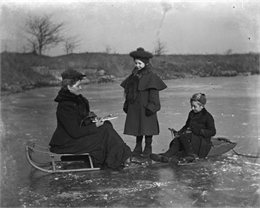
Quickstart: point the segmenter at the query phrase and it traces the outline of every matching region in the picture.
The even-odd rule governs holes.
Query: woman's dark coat
[[[159,135],[159,126],[158,122],[157,113],[161,108],[159,96],[159,91],[164,89],[167,87],[163,81],[155,74],[151,70],[149,64],[142,72],[142,74],[139,74],[139,80],[137,92],[137,96],[134,102],[130,103],[126,100],[123,107],[125,112],[127,113],[124,130],[124,134],[136,136],[149,135]],[[126,88],[131,75],[121,83],[122,88]],[[147,109],[149,109],[150,114],[147,114]]]
[[[58,104],[56,113],[57,121],[57,127],[50,142],[51,151],[57,153],[70,153],[74,154],[79,153],[90,153],[96,166],[106,168],[119,168],[125,160],[131,156],[131,149],[124,142],[115,130],[110,122],[105,122],[102,126],[98,127],[91,120],[90,106],[88,100],[81,95],[74,95],[67,90],[61,89],[55,100]]]
[[[212,146],[211,137],[215,136],[216,132],[214,119],[212,115],[204,108],[198,113],[194,113],[193,111],[190,111],[186,122],[179,132],[180,133],[187,131],[189,129],[193,132],[189,134],[191,135],[191,143],[194,154],[195,153],[201,158],[205,158],[208,154]]]

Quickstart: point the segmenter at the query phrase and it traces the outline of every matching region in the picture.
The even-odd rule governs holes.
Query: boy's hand
[[[191,128],[192,133],[198,136],[201,135],[201,129],[196,128],[194,127]]]

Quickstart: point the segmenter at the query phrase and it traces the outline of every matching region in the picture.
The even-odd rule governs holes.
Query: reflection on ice
[[[130,169],[117,172],[109,171],[97,171],[89,173],[76,173],[52,175],[46,175],[31,180],[32,182],[27,189],[20,193],[23,199],[24,206],[48,206],[52,205],[67,206],[78,206],[91,207],[95,206],[122,207],[134,207],[138,206],[145,207],[169,207],[173,206],[180,207],[224,207],[228,206],[237,207],[241,206],[241,202],[245,206],[259,206],[259,185],[260,175],[259,166],[253,165],[249,160],[246,162],[236,155],[229,155],[202,161],[199,163],[189,166],[177,166],[173,164],[156,164],[144,168]]]
[[[191,79],[187,80],[170,80],[166,81],[169,88],[162,93],[162,109],[158,115],[160,124],[160,135],[154,137],[153,150],[156,154],[168,148],[171,137],[168,128],[180,129],[184,123],[190,108],[188,100],[190,95],[198,91],[202,91],[208,95],[207,109],[214,114],[217,130],[217,136],[222,136],[238,143],[235,150],[241,154],[257,156],[259,158],[253,158],[237,155],[232,151],[222,156],[201,161],[196,164],[188,166],[179,166],[172,164],[154,164],[145,168],[129,169],[118,172],[110,171],[101,171],[60,174],[47,174],[36,171],[29,166],[24,155],[24,146],[30,138],[46,146],[56,126],[55,111],[56,105],[52,102],[59,88],[37,89],[5,98],[3,104],[2,117],[5,127],[5,134],[2,139],[7,141],[3,149],[6,157],[2,164],[2,175],[7,175],[5,184],[10,184],[9,189],[0,197],[5,197],[10,206],[17,207],[186,207],[260,207],[259,196],[260,167],[259,150],[259,128],[258,123],[260,114],[257,105],[260,95],[248,90],[260,77],[249,76],[248,77]],[[113,84],[93,85],[87,86],[83,93],[90,101],[94,112],[101,116],[111,113],[119,113],[119,118],[112,121],[115,128],[132,149],[136,140],[123,134],[123,126],[125,115],[122,110],[123,100],[123,92],[118,82]],[[11,195],[16,191],[18,195]],[[212,88],[206,83],[211,83]],[[14,204],[17,199],[19,203]]]

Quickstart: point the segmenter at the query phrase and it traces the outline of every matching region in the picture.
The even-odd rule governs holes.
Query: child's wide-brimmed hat
[[[190,102],[194,101],[198,101],[199,102],[203,105],[207,104],[206,103],[206,95],[203,93],[196,93],[193,95],[192,96],[190,99]]]
[[[75,70],[70,69],[65,71],[61,74],[61,76],[63,80],[66,79],[82,79],[87,76]]]
[[[150,60],[148,59],[151,59],[153,56],[154,55],[149,52],[144,50],[144,48],[140,47],[139,48],[138,47],[136,51],[129,52],[131,53],[129,55],[134,59],[138,59],[144,62],[145,63],[146,63]]]

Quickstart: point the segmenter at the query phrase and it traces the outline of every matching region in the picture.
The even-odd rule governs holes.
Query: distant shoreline
[[[29,89],[25,89],[21,91],[17,92],[8,91],[2,92],[1,90],[1,96],[9,96],[14,95],[18,93],[22,93],[26,91],[39,89],[44,88],[56,87],[60,87],[60,84],[55,84],[57,85],[49,85],[33,87]],[[181,78],[177,78],[180,79],[187,79],[200,78],[204,79],[202,78],[208,78],[210,77],[205,77],[193,76],[195,77]],[[120,83],[125,79],[123,78],[119,78],[114,81],[109,83],[119,82],[117,83]],[[84,85],[102,84],[103,83],[91,82]],[[236,76],[258,76],[256,75],[248,75],[239,74],[239,75]],[[227,76],[224,78],[235,77],[233,76]],[[213,77],[213,76],[210,78],[222,78],[220,77]],[[166,79],[169,80],[177,80],[175,79]]]
[[[42,56],[30,54],[16,53],[1,53],[1,95],[3,96],[18,93],[37,88],[59,86],[61,79],[60,74],[67,69],[75,69],[87,75],[86,83],[107,83],[122,80],[130,74],[134,66],[133,59],[126,54],[85,53],[79,54],[71,54],[55,57]],[[225,77],[259,75],[260,71],[259,63],[260,61],[260,54],[252,53],[246,54],[212,55],[168,55],[156,56],[150,60],[155,73],[163,80],[178,79],[184,79],[198,77]]]

